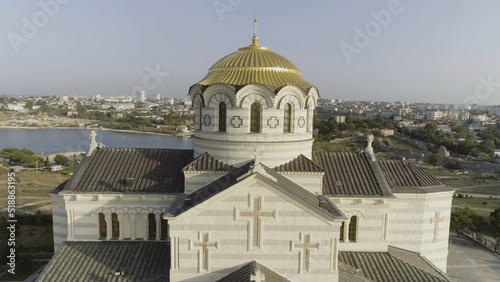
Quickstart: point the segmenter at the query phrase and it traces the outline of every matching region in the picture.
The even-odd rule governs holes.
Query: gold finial
[[[258,45],[257,28],[257,14],[254,14],[254,35],[252,41],[253,45]]]

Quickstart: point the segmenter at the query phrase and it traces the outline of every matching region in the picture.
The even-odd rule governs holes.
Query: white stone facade
[[[335,221],[315,213],[303,205],[301,201],[281,191],[269,180],[259,175],[253,175],[192,209],[177,217],[169,218],[171,242],[171,267],[170,276],[172,281],[214,281],[223,277],[249,261],[256,260],[295,281],[338,281],[337,263],[338,241],[340,220]],[[252,216],[252,212],[260,212],[256,218]]]
[[[307,93],[299,87],[291,86],[283,87],[276,93],[267,86],[256,84],[247,85],[236,92],[234,87],[224,84],[214,84],[203,90],[199,85],[194,85],[190,90],[195,116],[195,131],[193,140],[195,151],[195,157],[209,151],[212,156],[232,165],[240,165],[256,157],[256,149],[262,157],[261,161],[266,165],[273,166],[287,162],[300,154],[311,157],[313,113],[319,95],[315,88],[309,89]],[[254,103],[258,103],[260,107],[257,128],[252,130],[251,107]],[[277,154],[277,147],[285,150],[291,154]],[[225,106],[224,112],[220,110],[221,102]],[[285,107],[290,107],[289,113],[285,111]],[[220,117],[221,113],[225,113],[224,117]]]
[[[157,217],[155,219],[157,223],[161,223],[161,216],[166,210],[176,196],[160,195],[129,195],[99,194],[90,194],[86,195],[66,193],[52,196],[53,205],[54,247],[56,251],[63,241],[72,240],[84,240],[88,241],[97,240],[108,240],[112,239],[112,231],[111,214],[116,214],[119,224],[119,237],[113,239],[120,240],[134,240],[139,239],[148,240],[147,230],[149,229],[148,220],[148,215],[152,213]],[[99,220],[99,213],[105,214],[107,230],[107,235],[104,239],[100,235]],[[156,226],[157,235],[160,235],[160,226]],[[154,239],[161,240],[158,236]]]

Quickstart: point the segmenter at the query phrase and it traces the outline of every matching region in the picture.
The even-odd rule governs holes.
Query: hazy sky
[[[388,0],[380,1],[290,1],[227,0],[187,1],[134,1],[112,0],[100,1],[58,0],[25,1],[8,0],[0,2],[0,94],[15,95],[131,95],[137,88],[146,88],[147,95],[159,92],[163,97],[185,97],[190,86],[203,78],[212,64],[224,56],[250,44],[253,33],[253,14],[258,12],[258,35],[260,44],[287,58],[300,69],[304,78],[318,88],[322,97],[384,101],[432,102],[457,104],[476,102],[483,104],[500,104],[500,0],[467,1],[463,0],[434,1]],[[157,80],[151,74],[158,68]],[[48,3],[46,8],[38,3]]]

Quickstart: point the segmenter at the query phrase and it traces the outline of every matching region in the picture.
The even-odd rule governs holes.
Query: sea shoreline
[[[90,130],[94,130],[111,131],[129,133],[137,133],[146,134],[161,135],[174,137],[185,138],[189,138],[194,134],[191,132],[182,133],[176,134],[161,133],[153,132],[142,131],[128,130],[119,129],[103,128],[91,128],[69,127],[29,127],[9,126],[0,126],[0,129],[69,129]]]

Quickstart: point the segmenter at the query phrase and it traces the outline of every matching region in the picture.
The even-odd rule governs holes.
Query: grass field
[[[417,147],[413,146],[408,143],[402,141],[392,136],[390,136],[388,137],[391,143],[394,147],[406,150],[411,150],[415,152],[422,152],[423,150]]]
[[[17,180],[15,184],[16,190],[15,196],[16,196],[16,206],[45,201],[50,201],[49,191],[50,191],[69,178],[69,175],[65,175],[59,172],[37,171],[36,180],[34,171],[24,171],[16,173]],[[3,199],[0,203],[0,208],[7,208],[7,200],[8,192],[7,188],[8,178],[5,173],[0,176],[0,198]]]
[[[483,217],[488,224],[490,223],[490,218],[489,220],[490,213],[494,211],[495,209],[500,208],[500,199],[491,199],[469,198],[453,198],[452,203],[452,209],[467,207],[467,206],[476,211],[479,215]]]
[[[361,149],[356,142],[348,142],[347,140],[339,139],[337,140],[333,140],[333,142],[325,141],[314,141],[312,150],[316,152],[343,152],[341,151],[355,152],[359,151]]]

